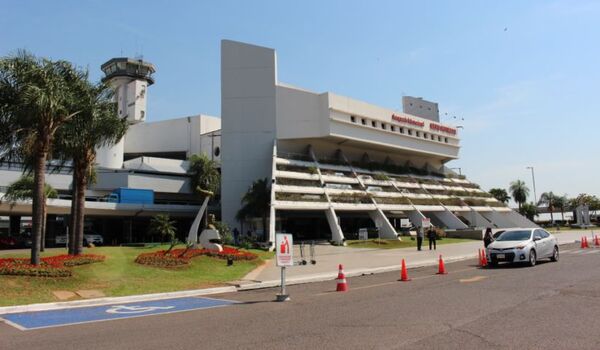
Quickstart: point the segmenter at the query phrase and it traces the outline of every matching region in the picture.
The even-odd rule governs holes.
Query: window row
[[[399,126],[376,121],[371,119],[370,125],[375,128],[379,127],[384,130],[389,130],[393,132],[397,132],[401,134],[408,134],[408,135],[440,142],[448,143],[448,137],[443,137],[443,136],[412,129]],[[366,118],[360,118],[360,124],[367,126],[368,122]],[[350,116],[350,121],[353,123],[358,123],[358,118],[355,116]]]

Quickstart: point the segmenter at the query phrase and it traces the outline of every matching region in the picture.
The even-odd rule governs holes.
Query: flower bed
[[[25,276],[48,277],[68,277],[72,276],[72,270],[68,268],[71,267],[104,261],[105,257],[100,255],[88,254],[84,254],[76,256],[66,255],[61,255],[41,258],[40,265],[31,265],[29,258],[8,258],[0,259],[0,275],[14,275]]]
[[[230,258],[234,260],[253,260],[259,257],[255,254],[250,252],[242,251],[231,247],[225,246],[221,252],[205,249],[174,249],[167,253],[166,249],[150,253],[144,253],[137,256],[135,262],[139,264],[160,267],[180,267],[189,265],[192,258],[203,255],[222,259],[226,259]]]

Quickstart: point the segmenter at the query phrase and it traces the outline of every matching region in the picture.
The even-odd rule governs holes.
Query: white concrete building
[[[354,235],[360,225],[377,226],[382,237],[397,238],[397,219],[408,218],[417,226],[426,217],[439,227],[450,229],[465,229],[477,227],[513,227],[534,225],[496,200],[469,181],[456,175],[443,166],[446,162],[458,158],[460,143],[456,127],[439,123],[438,104],[418,98],[403,97],[403,113],[328,92],[316,93],[279,82],[277,78],[277,59],[275,50],[248,44],[224,40],[221,47],[222,139],[222,219],[232,226],[239,226],[235,219],[242,197],[254,180],[266,178],[272,181],[272,198],[267,240],[273,243],[275,231],[288,231],[305,238],[326,238],[341,244],[347,235]]]

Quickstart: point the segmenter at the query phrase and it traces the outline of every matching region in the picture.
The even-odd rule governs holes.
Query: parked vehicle
[[[126,188],[122,187],[115,190],[110,194],[106,198],[107,202],[118,203],[143,204],[154,204],[154,190],[142,189]]]
[[[14,238],[16,237],[4,236],[0,236],[0,249],[6,249],[17,248],[17,240]]]
[[[556,239],[553,235],[542,229],[512,229],[505,231],[496,238],[487,248],[487,253],[490,259],[489,262],[491,267],[495,266],[500,262],[519,263],[527,263],[531,266],[535,266],[538,260],[548,258],[553,261],[558,261],[559,257],[559,252],[558,243]]]
[[[90,231],[86,231],[88,232],[84,232],[83,243],[84,246],[89,244],[91,243],[95,245],[104,245],[103,236],[100,235]],[[57,235],[55,238],[55,244],[58,246],[66,246],[67,242],[67,235],[65,234],[60,234],[62,235]]]

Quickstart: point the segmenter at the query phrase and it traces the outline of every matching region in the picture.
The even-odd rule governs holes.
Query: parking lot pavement
[[[349,278],[349,292],[335,293],[335,281],[289,286],[291,301],[283,303],[272,302],[278,290],[274,288],[218,295],[216,299],[236,300],[240,303],[225,307],[77,325],[22,332],[8,325],[0,325],[0,349],[156,349],[160,348],[261,349],[297,348],[360,349],[503,349],[508,348],[599,349],[597,317],[600,312],[600,249],[581,250],[574,244],[561,247],[562,254],[559,263],[543,262],[532,268],[522,266],[504,265],[494,269],[479,269],[474,260],[446,264],[447,275],[436,275],[437,267],[426,267],[409,270],[411,282],[398,282],[399,274],[395,272]]]

